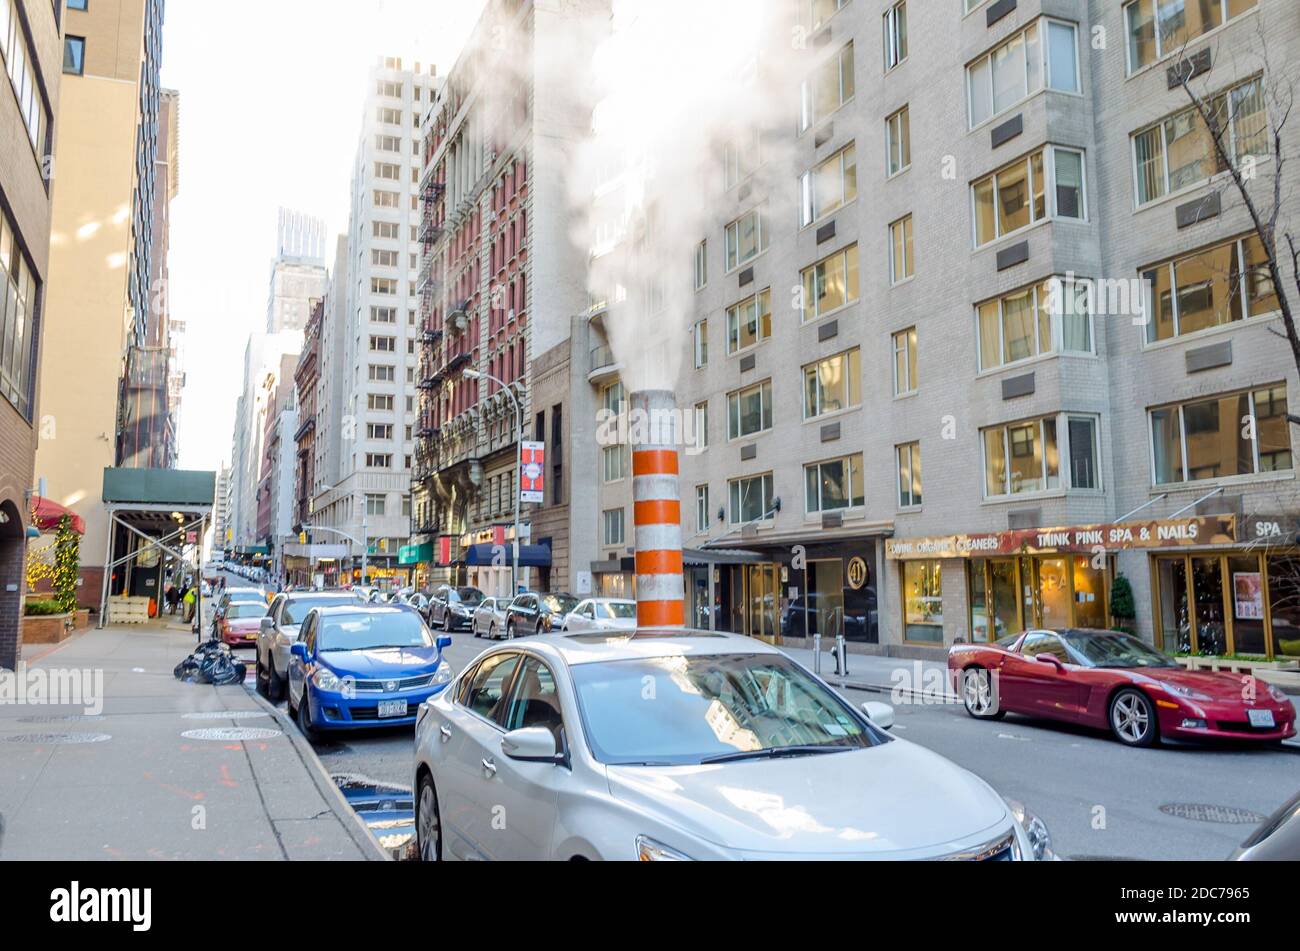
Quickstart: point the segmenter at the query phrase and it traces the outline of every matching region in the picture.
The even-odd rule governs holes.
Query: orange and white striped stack
[[[644,424],[632,428],[644,437],[634,441],[632,454],[638,627],[642,629],[685,628],[685,592],[683,570],[677,415],[675,395],[670,391],[649,391],[631,394],[631,408]]]

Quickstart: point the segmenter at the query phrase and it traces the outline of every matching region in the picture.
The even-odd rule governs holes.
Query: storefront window
[[[1107,629],[1107,610],[1105,580],[1105,570],[1094,568],[1092,558],[1085,556],[1079,556],[1074,559],[1074,597],[1075,615],[1074,626],[1080,628]]]
[[[752,565],[747,568],[747,586],[748,606],[746,635],[762,639],[774,639],[777,634],[777,592],[776,569],[775,565]]]
[[[1232,603],[1233,635],[1234,652],[1238,654],[1266,655],[1268,651],[1265,626],[1264,587],[1259,556],[1253,555],[1228,557],[1229,584]]]
[[[1052,630],[1065,629],[1071,627],[1071,584],[1068,560],[1063,558],[1052,558],[1038,560],[1038,587],[1041,622],[1040,626]]]
[[[975,561],[970,567],[970,594],[972,625],[972,641],[978,643],[986,643],[990,641],[990,632],[989,615],[984,564]]]
[[[1192,568],[1198,653],[1205,655],[1220,655],[1227,652],[1227,644],[1224,611],[1223,575],[1219,556],[1192,558]]]
[[[1300,556],[1273,556],[1268,558],[1268,602],[1270,606],[1272,634],[1276,657],[1300,658]]]
[[[994,621],[994,640],[1018,633],[1024,630],[1019,609],[1020,596],[1016,562],[1012,560],[996,560],[989,563],[990,574],[990,590]]]
[[[914,561],[904,563],[903,580],[904,608],[904,640],[908,642],[942,644],[944,640],[943,625],[942,570],[939,561]]]

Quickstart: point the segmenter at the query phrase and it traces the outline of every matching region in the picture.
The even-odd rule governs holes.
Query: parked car
[[[256,646],[261,622],[266,616],[266,606],[260,602],[238,601],[228,605],[225,611],[216,617],[215,622],[220,640],[231,647]]]
[[[547,633],[561,628],[565,618],[578,606],[578,599],[569,594],[548,594],[526,593],[516,597],[506,610],[506,631],[508,639]]]
[[[1294,797],[1263,822],[1232,856],[1234,861],[1300,861],[1300,792]]]
[[[1296,708],[1279,688],[1257,681],[1254,692],[1243,690],[1243,678],[1229,673],[1190,671],[1132,635],[1100,630],[1034,630],[991,644],[955,644],[948,653],[948,667],[959,686],[967,712],[976,719],[997,720],[1010,711],[1109,730],[1122,744],[1138,747],[1154,746],[1161,738],[1220,739],[1279,742],[1295,735]]]
[[[625,599],[593,598],[581,602],[566,616],[561,626],[563,632],[622,631],[635,630],[637,622],[637,602]]]
[[[442,585],[435,589],[430,599],[429,621],[431,626],[449,633],[454,630],[471,628],[472,615],[485,596],[483,592],[475,587]]]
[[[506,609],[509,605],[511,599],[505,598],[487,597],[474,610],[471,620],[471,631],[475,637],[487,637],[494,640],[505,635],[506,625]]]
[[[244,587],[227,587],[219,597],[212,617],[213,637],[218,639],[221,635],[220,628],[220,621],[233,603],[252,603],[261,606],[261,614],[265,615],[267,608],[264,591],[260,588]]]
[[[561,860],[916,859],[1023,860],[1051,858],[1050,838],[1041,820],[995,793],[982,779],[924,748],[889,736],[894,709],[878,702],[855,708],[821,680],[775,648],[736,635],[644,632],[621,637],[599,634],[552,636],[496,646],[479,657],[443,692],[422,707],[417,718],[415,780],[418,853],[423,860]],[[511,819],[501,827],[484,803],[501,804]],[[644,703],[648,684],[655,688],[655,703]]]
[[[435,637],[417,613],[402,608],[349,606],[313,608],[303,622],[300,638],[292,645],[287,690],[289,711],[309,740],[323,731],[397,726],[414,724],[417,707],[443,690],[452,679],[452,671],[441,653],[452,644],[449,636]]]
[[[274,701],[282,700],[291,658],[291,647],[299,638],[301,625],[311,610],[320,607],[356,606],[356,598],[349,592],[294,592],[278,595],[259,625],[257,640],[256,680],[258,692]]]

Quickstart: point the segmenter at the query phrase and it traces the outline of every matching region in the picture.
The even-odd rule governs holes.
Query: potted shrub
[[[1135,601],[1131,584],[1125,575],[1119,574],[1112,585],[1110,604],[1110,610],[1115,630],[1125,633],[1136,634],[1136,610]]]

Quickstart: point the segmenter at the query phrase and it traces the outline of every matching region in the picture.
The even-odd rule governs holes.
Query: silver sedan
[[[493,640],[506,635],[506,610],[512,599],[490,597],[485,599],[475,608],[470,620],[471,630],[475,637],[486,637]]]
[[[637,615],[637,602],[625,599],[593,598],[579,603],[565,619],[562,627],[563,631],[573,633],[603,631],[630,631],[636,629]]]
[[[640,631],[623,637],[605,633],[539,637],[493,647],[472,663],[442,694],[419,707],[416,730],[416,820],[419,855],[424,860],[513,860],[924,859],[1013,860],[1051,858],[1050,841],[1040,820],[997,795],[982,779],[925,749],[888,735],[893,708],[875,702],[856,709],[815,676],[773,647],[736,635]]]

